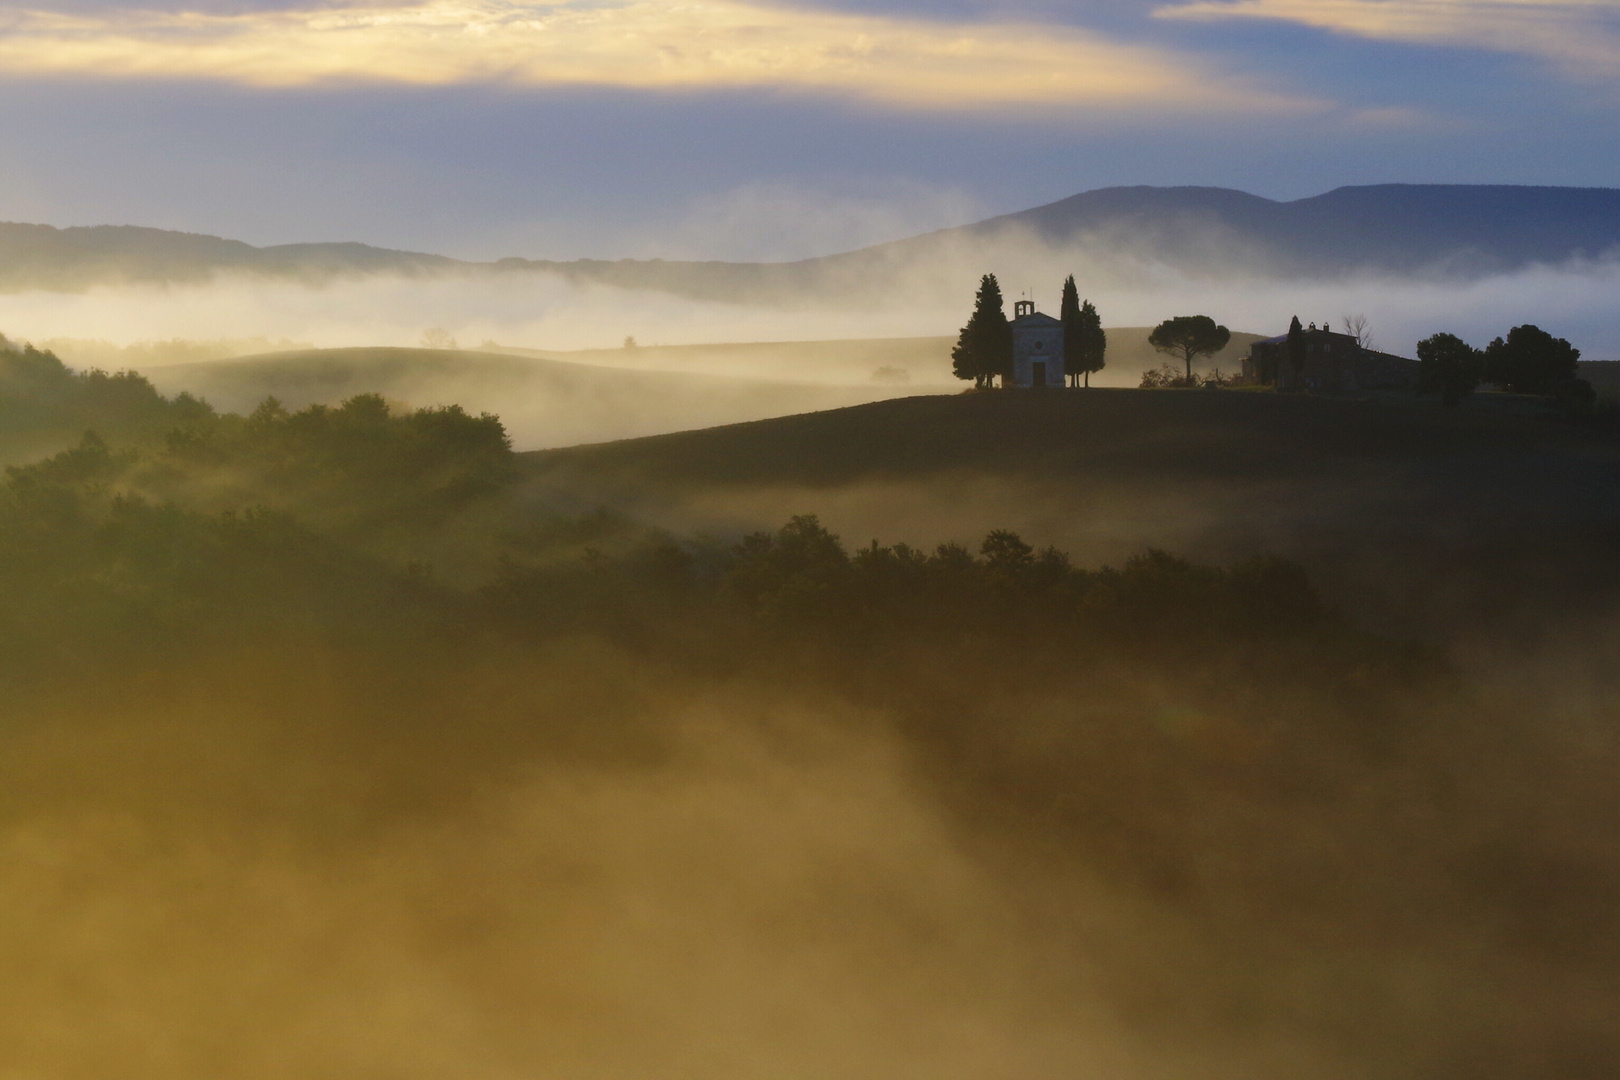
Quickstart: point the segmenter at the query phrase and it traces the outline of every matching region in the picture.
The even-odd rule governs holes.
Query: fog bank
[[[322,287],[245,277],[186,287],[100,287],[77,294],[38,291],[0,296],[0,326],[13,339],[100,339],[120,345],[169,339],[284,339],[322,346],[418,345],[430,328],[440,328],[465,348],[492,342],[547,351],[614,347],[630,336],[643,345],[954,335],[971,310],[976,276],[964,268],[925,289],[903,284],[859,304],[794,307],[686,299],[652,291],[577,284],[543,273],[345,280]],[[1088,280],[1083,267],[1075,267],[1082,294],[1096,303],[1106,325],[1152,325],[1175,314],[1206,312],[1235,330],[1280,333],[1294,313],[1306,322],[1337,321],[1346,313],[1367,314],[1380,348],[1409,355],[1416,340],[1443,329],[1480,344],[1520,323],[1533,322],[1573,341],[1590,360],[1620,358],[1620,330],[1612,316],[1620,263],[1535,269],[1476,281],[1353,280],[1341,283],[1196,280],[1158,266],[1131,283]],[[1028,292],[1041,310],[1055,312],[1066,261],[1053,256],[1032,263],[991,260],[982,268],[998,272],[1009,304]]]

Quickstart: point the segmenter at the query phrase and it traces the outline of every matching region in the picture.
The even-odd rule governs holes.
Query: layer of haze
[[[191,392],[223,410],[246,413],[271,394],[293,409],[373,391],[411,407],[456,403],[502,416],[519,450],[608,440],[819,410],[912,393],[949,393],[961,388],[950,372],[950,346],[970,307],[975,278],[958,269],[956,290],[927,279],[880,294],[790,307],[694,300],[658,292],[571,285],[557,276],[533,273],[341,280],[324,287],[243,277],[208,286],[95,288],[85,292],[0,295],[0,324],[10,336],[52,345],[73,367],[142,370],[166,393]],[[1620,277],[1613,265],[1532,271],[1467,283],[1278,283],[1189,279],[1150,267],[1133,269],[1134,280],[1085,291],[1114,330],[1109,365],[1090,380],[1093,386],[1135,387],[1143,371],[1169,360],[1145,347],[1145,328],[1173,315],[1207,312],[1236,331],[1265,335],[1283,332],[1289,318],[1339,325],[1348,314],[1366,315],[1375,347],[1411,357],[1417,339],[1444,329],[1480,345],[1526,321],[1574,341],[1588,360],[1620,357],[1620,330],[1612,321],[1612,298]],[[1009,303],[1027,289],[1043,309],[1054,312],[1061,260],[1050,256],[1001,271]],[[1236,373],[1247,347],[1242,341],[1200,368]],[[424,341],[461,348],[424,351]]]
[[[341,280],[322,287],[254,278],[223,279],[209,286],[97,287],[82,293],[30,292],[0,296],[0,326],[13,339],[95,341],[121,346],[178,339],[197,341],[263,339],[323,347],[416,346],[436,327],[465,348],[513,347],[549,354],[578,350],[613,350],[629,336],[642,346],[954,336],[970,312],[979,268],[997,269],[1009,304],[1027,293],[1041,309],[1055,314],[1062,273],[1077,272],[1082,294],[1096,304],[1107,326],[1149,326],[1174,315],[1205,312],[1235,330],[1268,335],[1285,331],[1289,318],[1338,324],[1346,314],[1367,316],[1377,348],[1410,357],[1418,339],[1443,330],[1480,345],[1520,323],[1532,322],[1570,340],[1591,360],[1620,358],[1620,332],[1611,315],[1620,272],[1615,264],[1539,268],[1475,281],[1422,280],[1269,281],[1249,275],[1192,279],[1160,267],[1044,252],[1028,259],[995,252],[979,263],[965,257],[934,268],[905,268],[888,288],[859,285],[826,299],[808,295],[793,305],[689,299],[658,292],[572,284],[554,275],[535,273]],[[811,364],[795,372],[749,370],[745,358],[687,359],[682,366],[712,374],[783,377],[811,383],[867,381],[873,371]],[[913,383],[949,385],[948,355],[940,354],[936,368],[907,372]],[[1100,385],[1134,385],[1135,368],[1123,380],[1106,370],[1097,377]],[[160,366],[166,358],[148,349],[142,367]],[[84,350],[85,362],[109,354]],[[596,362],[623,363],[602,355]]]

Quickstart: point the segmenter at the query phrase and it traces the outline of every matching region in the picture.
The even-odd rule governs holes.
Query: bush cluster
[[[1217,368],[1202,374],[1195,372],[1189,375],[1169,362],[1157,368],[1144,371],[1138,388],[1145,389],[1221,389],[1233,385],[1234,379],[1224,374]]]
[[[802,515],[773,532],[752,533],[734,544],[682,544],[659,534],[611,558],[592,547],[581,560],[528,565],[508,560],[482,595],[492,614],[513,632],[534,635],[594,631],[716,664],[777,663],[796,656],[820,670],[905,683],[899,672],[932,668],[1013,673],[1037,681],[1117,661],[1149,668],[1273,660],[1318,648],[1317,672],[1364,663],[1377,649],[1322,600],[1300,565],[1275,556],[1256,556],[1228,568],[1199,564],[1156,549],[1137,553],[1117,568],[1081,569],[1057,548],[1036,549],[1010,530],[992,530],[974,550],[951,542],[926,551],[901,543],[848,549],[812,515]]]
[[[62,429],[78,431],[93,428],[107,434],[139,436],[216,419],[214,411],[208,404],[184,392],[168,400],[145,378],[132,370],[110,373],[97,369],[74,373],[52,353],[26,345],[15,346],[0,335],[0,430],[10,434]]]

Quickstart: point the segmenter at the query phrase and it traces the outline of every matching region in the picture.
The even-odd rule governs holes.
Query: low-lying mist
[[[239,276],[204,287],[134,287],[0,296],[0,325],[10,337],[48,343],[74,368],[140,369],[168,395],[187,391],[224,410],[248,412],[270,394],[294,408],[376,391],[402,407],[454,404],[502,415],[518,449],[536,449],[654,434],[833,408],[910,394],[955,392],[949,353],[983,268],[946,263],[896,275],[888,287],[855,300],[808,295],[798,304],[733,303],[569,281],[547,273],[517,272],[340,280],[324,287]],[[1620,354],[1620,333],[1610,316],[1620,271],[1613,265],[1541,269],[1474,281],[1266,282],[1244,271],[1227,280],[1191,280],[1158,267],[1123,284],[1080,283],[1112,331],[1107,366],[1089,380],[1096,387],[1135,387],[1144,371],[1168,360],[1146,345],[1147,328],[1172,315],[1203,311],[1238,332],[1280,333],[1295,313],[1305,322],[1341,324],[1348,315],[1366,315],[1375,348],[1410,356],[1420,338],[1445,330],[1480,345],[1520,323],[1533,322],[1574,343],[1588,360]],[[1021,261],[995,265],[1009,303],[1028,290],[1048,312],[1057,307],[1058,285],[1072,264],[1048,250],[1026,247]],[[1235,374],[1248,348],[1244,337],[1199,367]],[[272,353],[267,359],[235,364],[230,357]],[[376,346],[414,348],[414,354],[389,353]],[[313,353],[309,345],[353,351]]]
[[[41,341],[51,338],[103,339],[118,344],[177,338],[210,339],[251,337],[288,338],[325,347],[420,345],[427,331],[439,327],[464,348],[477,348],[488,342],[546,350],[619,347],[627,336],[644,345],[911,336],[938,333],[943,310],[910,310],[902,305],[861,310],[792,310],[689,300],[655,292],[573,284],[551,274],[514,272],[414,278],[393,277],[341,280],[323,287],[248,277],[226,278],[207,286],[96,288],[83,293],[26,293],[0,296],[0,323],[10,337]]]
[[[1068,678],[1041,660],[954,673],[901,652],[869,665],[817,631],[793,640],[786,664],[721,668],[593,635],[411,647],[259,640],[244,654],[214,647],[30,696],[0,730],[0,887],[9,915],[0,927],[0,1063],[24,1075],[77,1078],[439,1076],[805,1078],[1101,1075],[1145,1080],[1603,1077],[1615,1054],[1615,851],[1616,683],[1602,662],[1615,628],[1583,626],[1582,647],[1518,653],[1488,676],[1403,678],[1385,662],[1280,646],[1271,659],[1196,653],[1086,665]]]
[[[13,339],[97,339],[118,345],[174,339],[221,340],[256,338],[308,342],[320,347],[420,345],[431,329],[469,349],[493,344],[546,351],[613,349],[627,338],[649,345],[954,336],[969,314],[979,273],[998,272],[1008,303],[1028,293],[1043,311],[1055,312],[1063,275],[1076,272],[1082,295],[1095,302],[1107,326],[1151,326],[1175,314],[1207,313],[1236,331],[1283,333],[1291,316],[1318,323],[1364,313],[1379,349],[1410,356],[1417,340],[1444,329],[1480,345],[1514,325],[1532,322],[1572,341],[1589,360],[1620,358],[1620,332],[1612,320],[1612,298],[1620,281],[1620,265],[1610,263],[1547,267],[1479,279],[1371,279],[1275,281],[1235,264],[1231,276],[1191,278],[1160,266],[1139,267],[1124,278],[1094,253],[1019,248],[1017,255],[994,252],[926,267],[900,267],[867,287],[819,292],[809,289],[791,301],[681,297],[663,291],[576,282],[542,272],[485,272],[438,277],[385,277],[339,280],[322,287],[250,277],[222,278],[209,286],[97,287],[82,293],[29,292],[0,296],[0,324]],[[933,380],[950,382],[947,357]],[[825,381],[826,375],[806,370],[806,381]]]
[[[989,1068],[1026,1076],[1118,1063],[1130,1042],[1080,972],[1044,972],[1047,945],[1021,928],[1004,883],[973,857],[872,717],[835,702],[804,700],[756,684],[714,688],[586,642],[485,670],[451,694],[426,686],[432,707],[408,706],[385,688],[379,707],[322,657],[259,661],[223,681],[213,666],[178,699],[147,695],[80,719],[53,716],[45,733],[5,740],[10,811],[0,829],[8,912],[0,952],[8,972],[0,1058],[10,1070],[51,1077],[335,1077],[355,1074],[578,1077],[977,1076]],[[544,752],[556,728],[573,729],[584,749]],[[306,685],[288,698],[273,688],[290,679]],[[506,729],[501,746],[480,745],[497,726]]]

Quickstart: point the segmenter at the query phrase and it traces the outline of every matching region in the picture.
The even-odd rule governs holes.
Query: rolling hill
[[[719,428],[531,454],[525,460],[534,487],[582,509],[604,504],[675,529],[734,533],[814,512],[850,543],[972,541],[994,528],[1014,528],[1036,544],[1055,544],[1084,564],[1118,561],[1149,546],[1220,560],[1268,549],[1303,560],[1341,603],[1388,627],[1491,620],[1507,612],[1543,612],[1558,599],[1573,616],[1585,603],[1609,604],[1620,575],[1620,444],[1551,414],[1538,401],[1484,395],[1455,410],[1408,399],[1364,401],[1236,392],[1098,390],[1063,394],[994,394],[916,397]]]
[[[849,385],[877,382],[956,391],[964,384],[952,376],[950,355],[955,338],[937,337],[674,345],[558,352],[504,347],[495,351],[516,355],[647,371],[676,371],[747,378]],[[1168,358],[1147,344],[1151,327],[1108,327],[1107,367],[1091,377],[1092,386],[1137,387],[1144,371],[1161,366]],[[1195,364],[1198,370],[1218,368],[1230,374],[1238,370],[1251,344],[1265,335],[1234,331],[1226,349]]]
[[[0,354],[0,438],[33,413],[79,435],[94,414],[151,420],[0,477],[0,964],[6,972],[0,1039],[13,1076],[213,1078],[567,1074],[582,1077],[1007,1077],[1598,1080],[1620,1056],[1620,671],[1620,450],[1614,432],[1524,399],[1485,395],[1460,407],[1218,390],[936,395],[601,445],[513,456],[490,421],[440,412],[394,415],[366,400],[341,410],[223,419],[128,377],[84,377],[27,350]],[[663,393],[713,397],[717,380],[470,354],[363,349],[206,366],[224,392],[338,395],[390,385],[575,389],[575,412]]]
[[[1057,252],[1082,260],[1089,280],[1125,280],[1154,264],[1193,276],[1244,274],[1259,279],[1435,275],[1468,279],[1540,264],[1608,258],[1620,247],[1620,189],[1395,184],[1344,188],[1284,203],[1228,189],[1201,187],[1118,187],[1087,192],[1037,208],[848,253],[787,263],[503,259],[482,264],[352,243],[312,243],[259,247],[209,236],[125,226],[61,228],[0,222],[0,290],[81,290],[100,283],[197,282],[231,271],[318,282],[342,276],[538,272],[582,283],[654,290],[699,299],[792,305],[883,301],[901,289],[933,288],[946,271],[954,283],[966,267],[999,266]]]
[[[870,382],[840,386],[671,371],[643,371],[550,359],[465,351],[393,348],[349,348],[298,351],[156,368],[148,372],[151,380],[165,395],[188,391],[224,411],[247,412],[272,394],[290,408],[335,403],[353,395],[374,392],[415,407],[455,403],[474,413],[486,411],[500,415],[519,448],[534,448],[627,437],[843,406],[906,393],[902,387]]]
[[[223,411],[246,413],[272,394],[292,409],[316,403],[335,404],[355,394],[375,392],[412,407],[457,402],[470,411],[499,414],[519,449],[533,449],[635,437],[836,408],[921,392],[954,393],[964,385],[950,376],[949,337],[646,347],[557,353],[515,349],[498,352],[396,348],[307,349],[146,368],[143,373],[166,395],[189,391]],[[1146,345],[1147,328],[1110,329],[1110,365],[1092,381],[1099,386],[1136,386],[1143,371],[1166,359]],[[1232,344],[1209,363],[1231,372],[1256,335],[1234,333]]]

